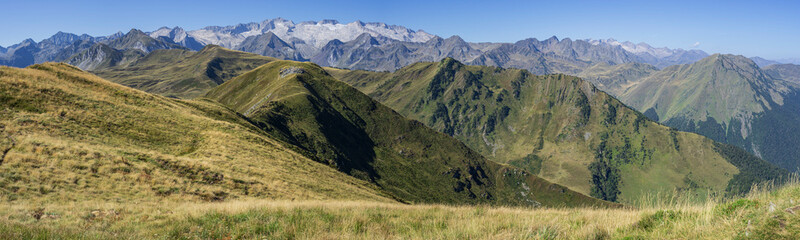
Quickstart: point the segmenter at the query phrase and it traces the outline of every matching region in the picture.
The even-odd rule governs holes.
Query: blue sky
[[[294,0],[272,1],[166,1],[44,1],[0,0],[0,46],[8,46],[29,38],[39,41],[59,31],[105,35],[134,28],[150,31],[162,26],[180,26],[189,30],[211,25],[229,25],[280,17],[299,22],[309,20],[335,19],[344,22],[359,20],[367,22],[382,22],[419,29],[445,37],[458,35],[470,42],[511,42],[531,37],[542,39],[552,36],[576,39],[594,38],[598,39],[613,38],[626,41],[645,42],[654,46],[690,49],[695,47],[711,53],[730,53],[764,57],[769,59],[800,58],[800,1],[652,1],[546,1],[439,1],[435,0],[386,2],[382,1],[304,1]]]

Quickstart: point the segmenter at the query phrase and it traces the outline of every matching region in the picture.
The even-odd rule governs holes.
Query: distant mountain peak
[[[290,45],[272,32],[270,30],[269,32],[262,34],[261,37],[265,40],[267,45],[271,47],[286,47]]]
[[[76,34],[68,33],[62,31],[58,31],[57,33],[52,36],[52,37],[56,37],[71,36],[77,36]]]
[[[760,67],[765,67],[769,65],[777,64],[781,64],[778,61],[768,60],[757,56],[749,58],[752,60]]]
[[[122,31],[117,31],[117,32],[108,36],[108,38],[117,38],[119,37],[124,36],[125,32],[124,34]]]
[[[640,57],[646,63],[662,68],[673,65],[692,63],[709,55],[705,51],[694,49],[690,50],[686,50],[679,48],[672,49],[665,47],[657,48],[643,42],[636,44],[629,41],[621,42],[613,38],[606,39],[584,39],[593,45],[603,45],[620,47],[627,52],[632,53]]]
[[[147,35],[144,32],[138,29],[133,28],[125,35],[129,34],[138,35]]]
[[[445,41],[460,42],[466,42],[461,37],[457,35],[454,35],[450,37],[444,40],[447,40]]]
[[[378,45],[379,43],[371,34],[367,33],[363,33],[359,35],[354,41],[362,45]]]

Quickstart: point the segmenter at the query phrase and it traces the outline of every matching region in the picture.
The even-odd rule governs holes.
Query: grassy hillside
[[[508,205],[549,206],[602,205],[606,204],[541,179],[521,170],[487,161],[482,156],[456,140],[444,134],[436,132],[415,121],[408,120],[346,84],[335,79],[316,64],[287,61],[274,61],[231,80],[210,91],[207,96],[237,111],[273,135],[301,148],[308,156],[358,178],[374,183],[403,201],[419,203],[483,203]]]
[[[779,79],[795,83],[800,84],[800,65],[790,64],[774,64],[764,67],[763,69],[765,73],[775,79]]]
[[[304,157],[275,140],[231,110],[211,101],[186,101],[170,99],[117,85],[65,64],[46,63],[23,69],[0,67],[0,170],[0,202],[11,205],[22,204],[44,204],[67,205],[71,202],[93,201],[106,202],[218,201],[240,199],[336,199],[382,201],[394,201],[372,184],[349,176]]]
[[[179,49],[155,50],[144,57],[129,65],[111,68],[100,68],[92,72],[99,76],[117,83],[152,93],[171,97],[184,98],[192,98],[203,95],[210,89],[234,77],[244,73],[275,59],[254,54],[230,50],[214,45],[209,45],[197,52]]]
[[[800,147],[800,137],[796,134],[800,129],[800,88],[794,84],[772,78],[758,67],[753,61],[742,56],[716,54],[693,64],[681,65],[666,68],[640,81],[619,96],[622,101],[642,111],[656,115],[658,120],[669,126],[685,131],[695,132],[716,140],[743,148],[764,159],[790,170],[796,170],[800,165]]]
[[[591,208],[537,209],[477,206],[407,205],[385,203],[341,201],[239,201],[220,203],[121,204],[92,202],[69,205],[0,205],[0,239],[78,238],[83,239],[228,239],[491,239],[800,239],[800,186],[796,182],[774,191],[756,191],[744,198],[725,201],[711,201],[700,204],[687,204],[679,200],[636,209],[599,209]]]
[[[466,145],[492,160],[524,168],[547,180],[599,198],[624,202],[634,202],[644,195],[676,190],[703,198],[714,192],[721,193],[728,189],[741,189],[730,184],[749,184],[754,180],[762,180],[776,177],[785,172],[772,168],[758,169],[759,174],[745,174],[755,169],[739,169],[728,156],[716,150],[714,142],[696,134],[680,132],[650,121],[643,115],[633,110],[579,78],[563,75],[535,76],[523,70],[464,65],[451,58],[435,63],[418,63],[391,73],[327,69],[332,75],[348,83],[408,117],[463,141]],[[746,175],[758,177],[746,183],[738,180]],[[747,161],[762,161],[755,158],[747,158]]]

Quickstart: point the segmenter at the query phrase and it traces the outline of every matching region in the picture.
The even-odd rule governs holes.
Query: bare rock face
[[[291,74],[302,74],[306,72],[303,68],[292,66],[290,67],[286,67],[281,69],[280,72],[280,77],[283,78]]]

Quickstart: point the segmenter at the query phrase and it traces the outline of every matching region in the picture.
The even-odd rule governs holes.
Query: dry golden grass
[[[216,203],[148,203],[130,204],[108,203],[76,203],[65,205],[54,204],[45,206],[19,205],[0,207],[0,214],[7,217],[0,219],[0,236],[12,237],[45,232],[49,236],[100,238],[110,237],[129,238],[210,238],[223,239],[227,237],[255,239],[268,238],[379,239],[411,238],[416,239],[460,239],[469,238],[492,239],[531,238],[570,238],[583,239],[596,236],[607,236],[618,229],[631,225],[639,219],[641,212],[633,210],[582,209],[531,209],[475,206],[407,205],[391,203],[324,201],[275,201],[254,200]],[[42,218],[36,221],[33,215],[37,209],[44,209]]]
[[[394,203],[368,184],[305,158],[260,133],[246,122],[230,121],[235,113],[216,104],[202,101],[179,101],[151,95],[118,86],[60,64],[45,64],[33,69],[0,68],[0,145],[0,150],[7,151],[0,166],[0,239],[310,239],[656,239],[800,239],[800,183],[795,176],[784,188],[771,185],[758,186],[745,198],[727,201],[711,199],[701,203],[675,197],[642,199],[640,208],[607,209],[585,208],[521,208],[474,206],[410,205]]]
[[[172,200],[204,200],[211,201],[254,198],[267,199],[327,199],[391,201],[371,184],[351,177],[307,158],[266,135],[228,109],[209,101],[186,101],[170,99],[119,86],[64,64],[49,63],[25,69],[0,67],[0,127],[0,138],[13,140],[13,145],[8,141],[0,142],[0,150],[9,150],[0,163],[0,201],[36,203],[59,203],[90,200],[117,202]]]
[[[795,214],[788,212],[793,207],[800,208],[800,187],[796,179],[787,186],[776,190],[771,187],[756,188],[748,197],[732,201],[710,201],[700,204],[680,200],[656,202],[657,207],[613,209],[579,208],[520,208],[475,206],[409,205],[363,201],[296,201],[252,200],[211,203],[205,202],[157,202],[123,203],[93,202],[42,205],[28,204],[0,205],[0,238],[74,238],[97,239],[113,238],[132,239],[382,239],[796,239],[800,231],[800,210]]]

